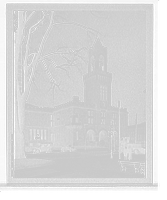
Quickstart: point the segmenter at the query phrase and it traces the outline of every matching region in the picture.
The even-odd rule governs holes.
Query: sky
[[[89,11],[84,10],[82,11],[57,11],[57,16],[62,20],[70,22],[72,24],[60,25],[54,25],[47,40],[43,50],[42,56],[57,52],[60,47],[64,47],[72,49],[78,49],[84,46],[89,48],[97,35],[97,33],[88,30],[92,29],[97,31],[101,41],[107,48],[107,68],[110,73],[112,73],[113,78],[112,85],[112,105],[116,107],[119,99],[123,108],[127,108],[129,115],[129,124],[135,124],[135,115],[138,114],[138,123],[142,122],[146,120],[146,108],[145,110],[146,102],[146,15],[144,11],[119,10],[115,11]],[[65,71],[57,69],[53,66],[49,65],[49,61],[47,60],[48,67],[53,77],[60,85],[61,90],[56,87],[54,94],[52,90],[49,90],[50,86],[47,76],[41,63],[40,62],[37,68],[40,72],[36,79],[36,84],[33,85],[29,99],[29,103],[41,106],[55,106],[71,100],[73,95],[78,95],[83,102],[83,82],[82,78],[83,74],[87,73],[87,65],[84,63],[80,63],[81,72],[75,67],[70,67],[68,70],[70,75],[70,79],[67,75]],[[57,66],[65,62],[61,55],[53,55],[52,57]],[[83,50],[83,56],[87,55]]]

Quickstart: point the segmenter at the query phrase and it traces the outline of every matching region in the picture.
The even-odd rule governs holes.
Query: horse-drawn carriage
[[[40,152],[51,153],[52,151],[53,143],[51,142],[37,141],[39,142],[35,142],[31,144],[31,149],[33,153],[42,153]]]

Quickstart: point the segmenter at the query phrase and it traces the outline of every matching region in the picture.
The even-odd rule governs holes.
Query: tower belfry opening
[[[107,71],[107,49],[101,42],[99,38],[97,38],[97,39],[89,51],[89,57],[88,72],[84,77],[84,99],[85,103],[91,106],[98,108],[106,108],[110,106],[111,106],[111,96],[112,96],[111,92],[112,74]]]
[[[93,45],[94,50],[95,49],[98,49],[102,47],[103,47],[99,39],[98,35],[98,33],[95,41]]]

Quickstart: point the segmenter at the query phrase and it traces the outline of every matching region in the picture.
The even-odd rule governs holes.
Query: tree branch
[[[30,68],[32,65],[32,63],[34,60],[36,53],[35,53],[29,66],[28,65],[29,50],[29,46],[31,37],[31,33],[32,35],[33,31],[36,31],[36,29],[40,23],[41,22],[42,22],[45,17],[44,12],[42,12],[43,14],[42,18],[41,18],[34,24],[29,28],[27,39],[26,44],[26,46],[24,60],[24,87],[25,89],[28,82],[28,72]],[[27,20],[26,15],[26,11],[24,14],[25,21]],[[28,16],[30,17],[31,15],[31,18],[34,13],[33,12]],[[32,32],[33,27],[34,29]]]
[[[25,23],[27,17],[26,14],[27,16],[27,11],[25,11],[24,14],[24,21]]]
[[[28,57],[29,51],[29,47],[31,35],[31,29],[29,29],[27,39],[25,52],[24,63],[24,68],[27,68],[27,63],[28,59],[29,55]]]
[[[54,11],[51,12],[50,21],[48,27],[45,32],[43,36],[40,44],[38,50],[37,58],[36,63],[38,60],[38,59],[40,56],[43,46],[43,45],[50,30],[52,26],[53,19]]]
[[[31,11],[33,12],[25,19],[25,24],[29,21],[32,16],[34,15],[35,11]]]
[[[50,22],[50,20],[46,21],[45,22],[43,21],[47,15],[45,15],[45,13],[44,12],[42,12],[42,17],[33,26],[31,26],[31,29],[33,29],[31,32],[31,33],[34,33],[37,30],[37,28],[39,28],[40,26],[43,26],[45,24]],[[34,29],[33,28],[34,28]]]
[[[60,83],[58,84],[51,74],[51,73],[48,68],[45,62],[44,61],[42,62],[44,66],[44,69],[48,77],[50,82],[51,82],[52,85],[53,83],[54,90],[56,86],[59,90],[63,91],[60,89]]]
[[[102,36],[102,34],[98,31],[89,27],[85,26],[84,25],[73,22],[62,22],[60,23],[55,23],[52,25],[74,25],[79,27],[85,30],[90,31],[91,31],[97,34],[97,36]]]
[[[60,55],[64,56],[64,54],[72,54],[82,59],[82,57],[78,54],[77,53],[86,48],[84,47],[83,47],[78,50],[72,51],[71,49],[67,51],[61,51],[57,50],[44,55],[39,57],[39,61],[41,59],[43,59],[49,56],[56,54],[62,54]]]
[[[32,64],[32,68],[35,68],[38,63],[38,61],[40,57],[43,47],[48,36],[50,31],[51,31],[53,24],[53,17],[54,11],[51,12],[50,22],[48,27],[41,42],[39,49],[36,55],[33,63]],[[33,79],[34,73],[31,73],[30,79],[27,85],[26,92],[26,101],[28,98],[30,93],[31,87],[32,77]]]
[[[52,59],[48,58],[44,58],[41,60],[47,60],[51,62],[55,68],[60,68],[67,66],[72,66],[75,60],[70,61],[69,65],[68,63],[67,63],[60,65],[56,65],[54,61]],[[64,68],[62,69],[65,70]]]

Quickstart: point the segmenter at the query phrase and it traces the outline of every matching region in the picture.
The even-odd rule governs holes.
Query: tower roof
[[[97,36],[93,46],[93,48],[97,49],[101,47],[103,47],[99,39],[98,34],[97,35]]]

